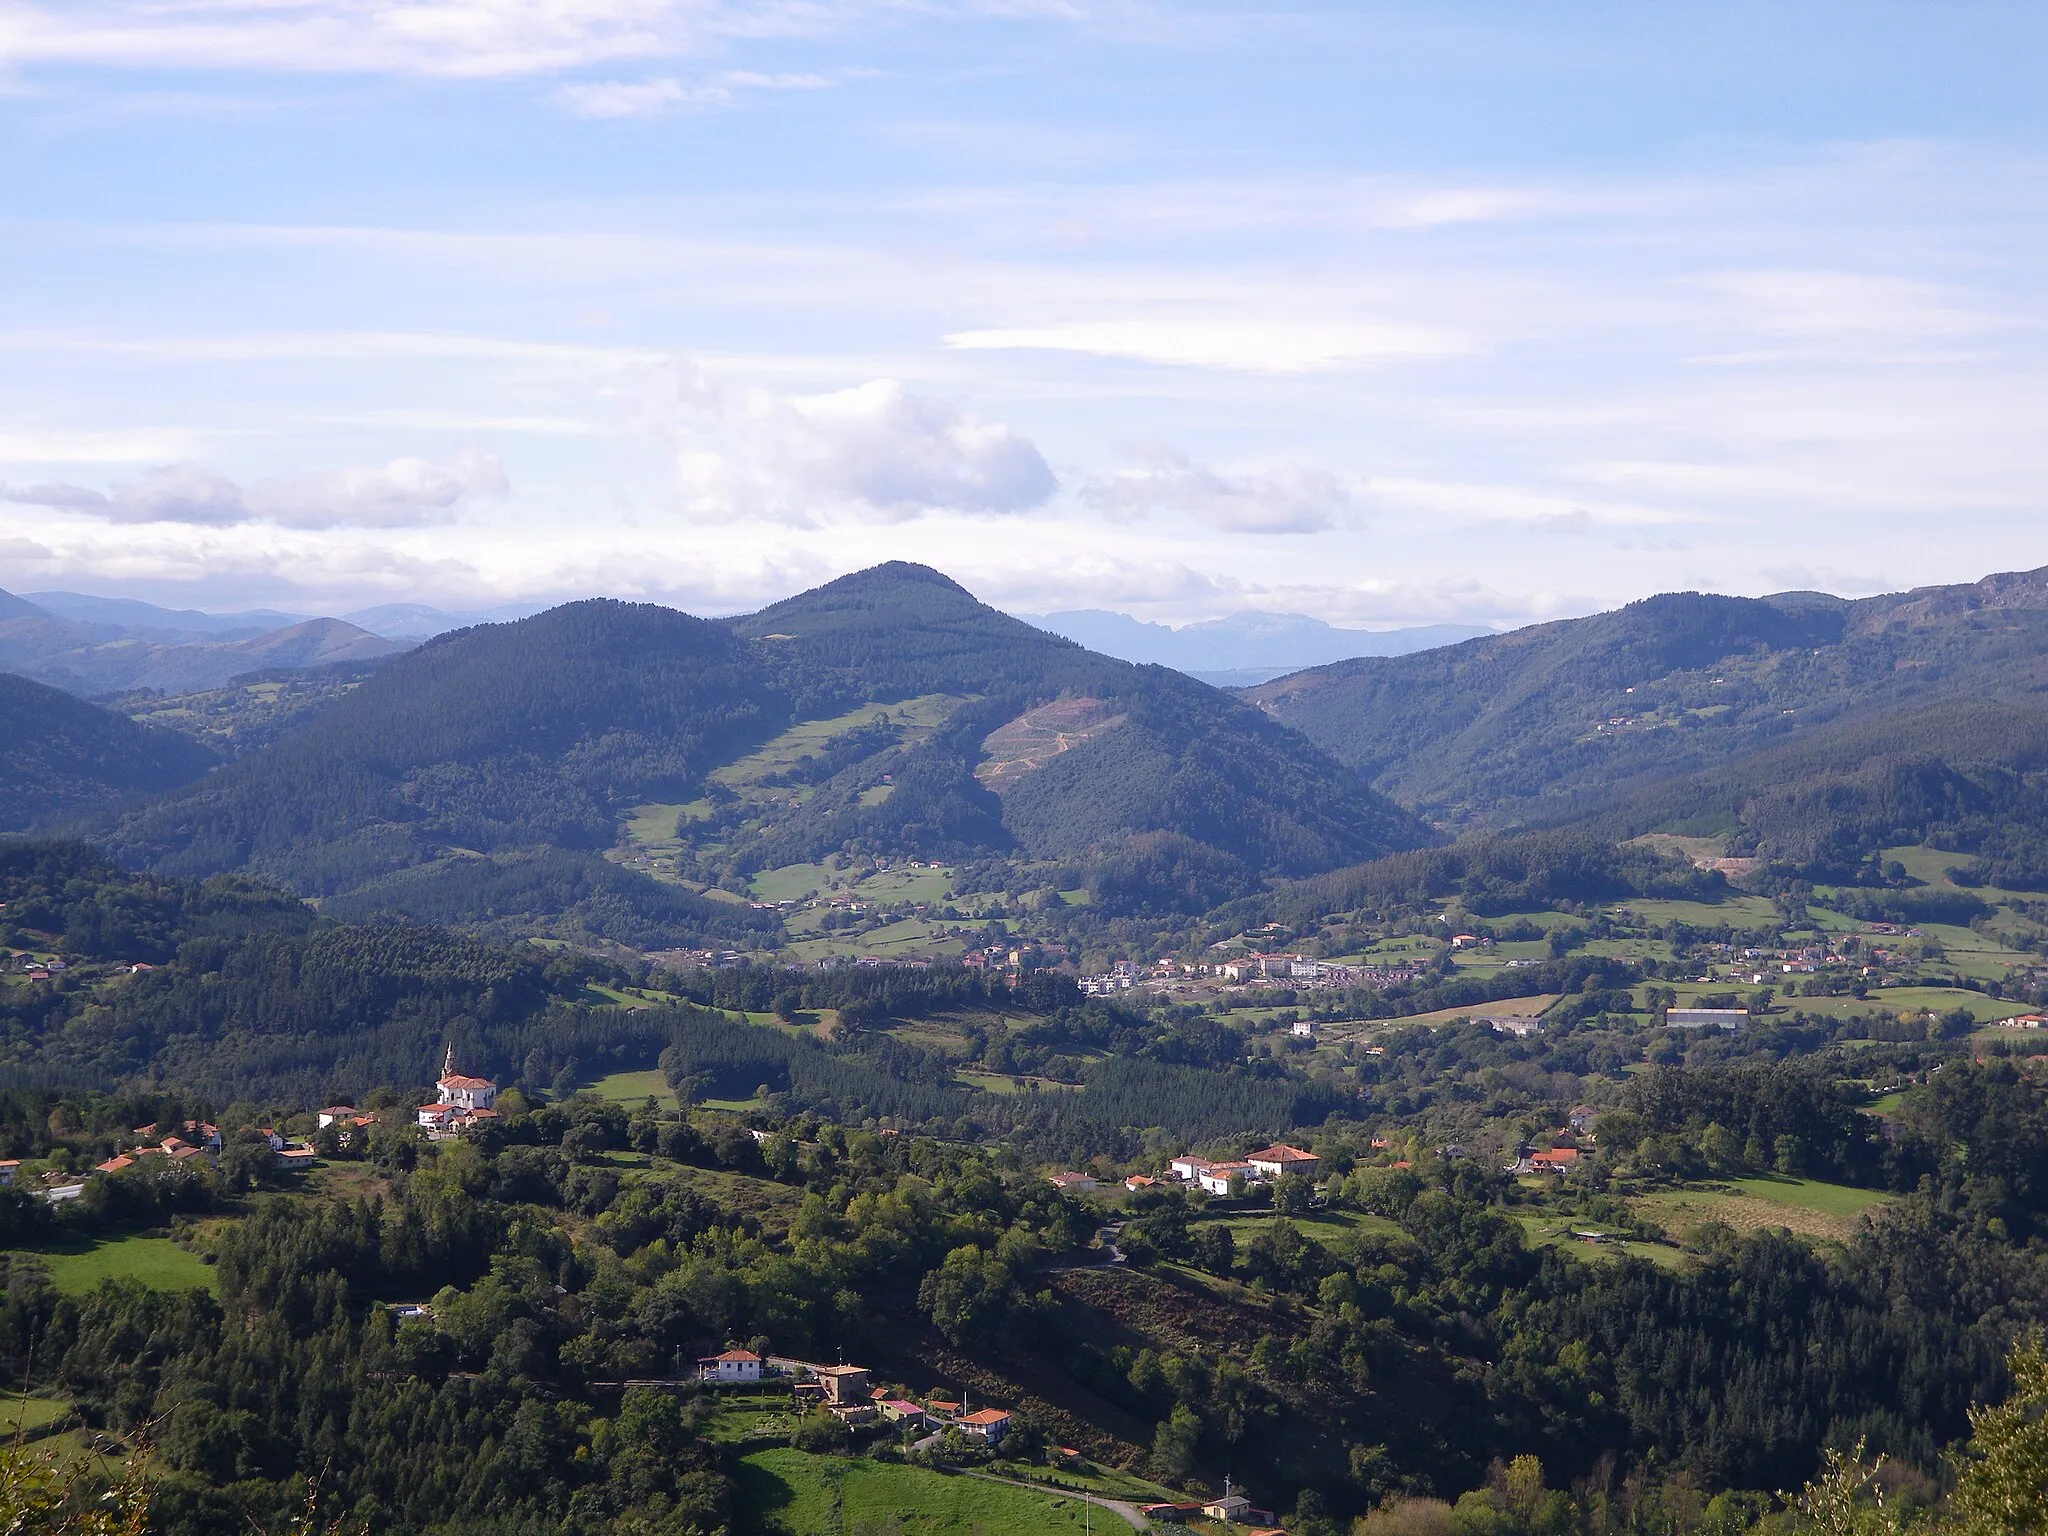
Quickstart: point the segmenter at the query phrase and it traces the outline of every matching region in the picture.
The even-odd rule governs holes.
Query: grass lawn
[[[1742,1232],[1782,1227],[1807,1236],[1844,1242],[1860,1230],[1862,1214],[1886,1202],[1887,1195],[1819,1181],[1764,1176],[1737,1180],[1711,1188],[1662,1191],[1633,1199],[1630,1205],[1651,1220],[1672,1230],[1714,1220]]]
[[[944,869],[919,869],[895,868],[880,872],[859,883],[854,889],[862,897],[886,905],[909,903],[942,903],[951,896],[951,873]]]
[[[750,1536],[844,1536],[865,1526],[913,1536],[1051,1536],[1084,1532],[1083,1505],[1076,1500],[919,1468],[860,1459],[810,1455],[790,1448],[751,1453],[737,1465],[740,1513],[738,1530]],[[1105,1510],[1091,1510],[1093,1527],[1122,1529],[1122,1522]]]
[[[1852,997],[1781,997],[1776,1005],[1789,1010],[1799,1010],[1827,1017],[1845,1017],[1863,1013],[1944,1013],[1959,1007],[1968,1009],[1980,1023],[1990,1023],[2030,1011],[2025,1003],[1997,1000],[1967,989],[1936,987],[1902,987],[1873,989],[1865,1000]]]
[[[1904,1101],[1905,1096],[1904,1092],[1893,1092],[1880,1097],[1867,1106],[1869,1112],[1879,1115],[1888,1115],[1897,1110]]]
[[[1299,1216],[1279,1217],[1272,1214],[1233,1213],[1196,1222],[1195,1226],[1220,1225],[1229,1229],[1238,1244],[1246,1242],[1277,1220],[1291,1221],[1306,1237],[1330,1239],[1349,1233],[1369,1233],[1390,1237],[1403,1236],[1403,1230],[1398,1223],[1386,1218],[1361,1212],[1338,1210],[1322,1210]]]
[[[1646,923],[1682,923],[1698,928],[1730,927],[1738,929],[1776,926],[1779,920],[1776,908],[1769,899],[1752,896],[1738,896],[1713,904],[1678,900],[1631,899],[1619,907]]]
[[[1560,994],[1540,994],[1439,1010],[1387,1020],[1369,1021],[1372,1028],[1444,1024],[1460,1018],[1495,1017],[1540,1014],[1559,1000]]]
[[[1615,1239],[1599,1243],[1584,1242],[1573,1237],[1573,1231],[1610,1231],[1601,1222],[1524,1212],[1513,1216],[1523,1229],[1526,1245],[1531,1248],[1554,1248],[1567,1256],[1587,1262],[1611,1262],[1623,1256],[1638,1257],[1664,1268],[1678,1268],[1687,1261],[1682,1250],[1664,1244]]]
[[[829,867],[818,863],[806,863],[780,867],[755,874],[749,882],[749,888],[756,900],[766,901],[798,900],[831,889],[834,873]]]
[[[607,1100],[639,1104],[651,1095],[662,1107],[673,1110],[679,1107],[676,1098],[668,1086],[664,1074],[658,1068],[649,1070],[614,1073],[597,1080],[588,1086],[600,1097]]]
[[[1759,1176],[1734,1181],[1734,1186],[1748,1196],[1758,1199],[1844,1217],[1855,1217],[1872,1207],[1883,1203],[1888,1198],[1884,1193],[1814,1180],[1788,1178],[1780,1176]]]
[[[131,1235],[94,1243],[29,1249],[42,1256],[57,1290],[73,1296],[91,1291],[105,1278],[125,1278],[156,1290],[217,1289],[214,1271],[195,1255],[166,1238]]]
[[[72,1412],[70,1403],[39,1397],[14,1396],[0,1404],[0,1435],[12,1436],[18,1432],[32,1435],[64,1419]]]

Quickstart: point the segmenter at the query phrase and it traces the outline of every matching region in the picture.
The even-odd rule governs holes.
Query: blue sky
[[[89,589],[215,609],[257,603],[332,611],[398,599],[461,606],[608,593],[731,612],[885,557],[924,559],[1015,611],[1100,606],[1176,623],[1249,608],[1308,612],[1337,623],[1524,622],[1676,588],[1881,590],[2048,563],[2042,92],[2048,8],[2029,4],[1224,5],[943,0],[0,0],[0,587]]]

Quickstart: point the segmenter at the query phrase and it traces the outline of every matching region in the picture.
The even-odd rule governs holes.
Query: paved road
[[[1055,1487],[999,1476],[995,1474],[967,1469],[957,1469],[964,1475],[1059,1497],[1069,1498],[1109,1510],[1119,1516],[1135,1531],[1147,1531],[1150,1524],[1134,1504],[1063,1487]]]

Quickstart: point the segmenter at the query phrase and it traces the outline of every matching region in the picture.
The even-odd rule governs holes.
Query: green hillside
[[[268,746],[113,826],[110,843],[123,859],[186,875],[241,869],[273,877],[357,917],[384,910],[447,921],[547,920],[555,931],[634,944],[734,942],[746,925],[687,891],[838,853],[1119,860],[1114,895],[1127,906],[1199,910],[1273,875],[1302,875],[1430,840],[1428,831],[1305,740],[1237,700],[1170,671],[1112,661],[996,613],[936,572],[899,563],[851,576],[738,621],[716,624],[657,607],[595,600],[446,636],[390,663]],[[1052,735],[1042,761],[1023,752],[992,760],[1028,712],[1064,701],[1093,714],[1095,731]],[[660,869],[632,858],[653,806],[673,807],[674,836]],[[598,867],[598,856],[617,847],[627,868]]]
[[[144,726],[50,686],[0,672],[0,832],[23,830],[38,823],[84,814],[127,799],[164,791],[203,775],[217,760],[211,752],[178,736]]]
[[[1758,600],[1685,593],[1660,595],[1611,612],[1398,658],[1364,658],[1306,671],[1249,690],[1246,697],[1368,775],[1399,802],[1453,825],[1555,820],[1663,780],[1702,771],[1837,723],[1941,700],[2020,697],[2048,687],[2048,570],[1850,602],[1804,592]]]

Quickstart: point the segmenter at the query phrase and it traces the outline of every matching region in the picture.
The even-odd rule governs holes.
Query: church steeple
[[[445,1079],[455,1076],[455,1062],[452,1039],[447,1044],[444,1060],[442,1076]]]

